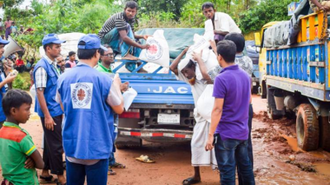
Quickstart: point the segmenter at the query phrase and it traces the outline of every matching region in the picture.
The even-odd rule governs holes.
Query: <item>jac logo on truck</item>
[[[159,87],[157,88],[159,89],[152,89],[148,88],[148,92],[159,93],[174,93],[185,94],[189,92],[188,88],[184,87],[180,87],[176,89],[174,89],[174,88],[170,86],[166,88],[164,88],[161,86]]]

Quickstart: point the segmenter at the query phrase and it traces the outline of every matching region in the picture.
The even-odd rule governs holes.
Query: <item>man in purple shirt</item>
[[[211,150],[215,145],[215,151],[220,173],[220,178],[221,184],[230,185],[235,185],[235,180],[236,164],[240,171],[243,178],[243,183],[249,185],[254,185],[255,183],[251,162],[247,150],[247,142],[249,130],[248,127],[248,117],[251,92],[251,83],[249,75],[235,64],[236,47],[235,43],[229,40],[223,40],[218,43],[217,48],[218,57],[217,58],[219,63],[223,69],[215,79],[213,95],[215,97],[215,101],[212,113],[208,140],[205,147],[206,150]]]

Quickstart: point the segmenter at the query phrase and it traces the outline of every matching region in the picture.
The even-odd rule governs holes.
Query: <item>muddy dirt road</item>
[[[253,130],[252,130],[254,157],[254,169],[256,180],[256,184],[277,185],[325,185],[330,184],[330,153],[322,151],[305,152],[299,149],[296,144],[295,127],[295,122],[290,120],[284,119],[274,121],[270,120],[266,117],[266,104],[265,100],[261,100],[259,96],[254,96],[253,103],[254,109]],[[127,169],[114,169],[117,174],[112,176],[108,175],[108,184],[113,185],[180,185],[183,179],[190,176],[193,172],[193,168],[190,165],[190,149],[189,143],[171,144],[144,143],[143,147],[138,149],[133,149],[117,150],[115,155],[117,161],[126,165]],[[37,146],[40,152],[42,152],[41,146],[42,128],[38,117],[34,113],[27,124],[22,126],[28,130]],[[219,174],[208,167],[201,167],[202,184],[211,185],[219,184]],[[142,163],[134,159],[141,155],[148,155],[157,162],[150,164]]]

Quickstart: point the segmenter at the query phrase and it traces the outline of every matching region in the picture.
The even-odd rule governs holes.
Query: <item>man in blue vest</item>
[[[16,78],[17,74],[13,73],[11,75],[9,70],[13,68],[11,66],[7,66],[7,62],[4,62],[3,64],[5,69],[3,70],[0,69],[0,101],[2,101],[3,94],[7,93],[6,92],[6,87],[5,89],[6,84],[10,83]],[[2,57],[5,50],[4,49],[5,45],[9,44],[9,41],[3,40],[0,36],[0,57]],[[3,123],[6,119],[6,117],[3,111],[2,105],[0,102],[0,128],[1,128]],[[5,76],[6,74],[6,78]]]
[[[113,136],[114,128],[114,113],[121,114],[124,109],[123,96],[121,95],[120,86],[121,82],[117,73],[113,81],[109,74],[101,73],[94,68],[98,63],[100,56],[100,49],[108,50],[101,45],[101,41],[97,35],[93,34],[89,34],[82,37],[78,43],[78,50],[77,54],[80,61],[76,67],[62,74],[57,85],[57,93],[56,100],[63,103],[65,117],[63,131],[63,141],[64,151],[66,155],[66,162],[67,185],[83,185],[87,176],[87,184],[92,185],[106,185],[109,159],[112,149],[114,140]]]
[[[57,63],[56,58],[60,55],[61,49],[61,43],[66,42],[59,39],[56,34],[49,34],[44,36],[42,43],[46,55],[39,60],[34,68],[33,75],[36,89],[35,110],[41,119],[44,132],[44,145],[43,158],[45,165],[45,167],[39,179],[49,182],[54,181],[53,177],[49,174],[48,170],[50,169],[51,173],[58,175],[58,182],[61,184],[65,184],[66,180],[63,174],[63,169],[62,154],[63,150],[62,143],[62,118],[63,112],[59,103],[55,102],[57,80],[60,74],[57,68]]]

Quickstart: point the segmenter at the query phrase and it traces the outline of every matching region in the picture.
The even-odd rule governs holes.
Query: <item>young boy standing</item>
[[[35,185],[39,184],[37,174],[35,168],[41,169],[45,166],[41,157],[41,156],[33,142],[31,137],[28,132],[20,127],[19,124],[22,123],[22,124],[26,123],[29,118],[30,114],[30,109],[32,102],[32,98],[25,92],[21,90],[15,89],[7,92],[2,101],[3,109],[5,114],[7,118],[3,126],[0,130],[0,151],[1,149],[0,161],[2,169],[2,174],[4,178],[3,182],[0,184],[8,184],[23,185],[27,184],[31,185]]]

